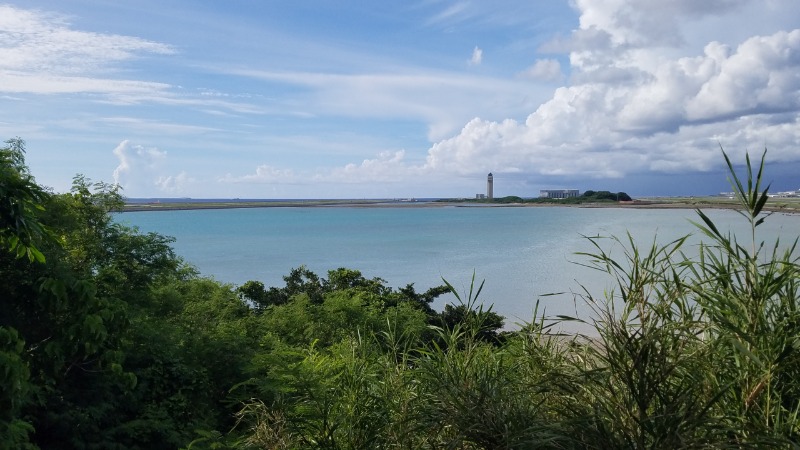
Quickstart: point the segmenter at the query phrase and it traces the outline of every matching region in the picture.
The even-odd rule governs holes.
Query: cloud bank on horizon
[[[486,173],[495,174],[495,195],[536,195],[543,188],[622,189],[637,195],[704,194],[725,190],[720,144],[736,161],[767,148],[776,188],[800,189],[800,43],[800,16],[794,14],[794,0],[674,0],[578,0],[537,5],[511,0],[493,3],[430,0],[401,6],[311,3],[300,6],[249,5],[237,2],[204,9],[186,1],[163,7],[144,0],[137,6],[122,6],[79,0],[67,6],[53,0],[0,5],[0,113],[0,137],[20,136],[28,141],[29,161],[40,182],[64,191],[75,172],[121,184],[129,197],[163,196],[281,198],[469,196],[481,191]]]

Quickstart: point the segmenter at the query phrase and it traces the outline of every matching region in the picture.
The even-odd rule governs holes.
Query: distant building
[[[486,194],[478,193],[475,198],[478,199],[486,199]]]
[[[769,197],[782,198],[787,198],[800,197],[800,190],[795,190],[797,191],[788,191],[773,193],[768,194]]]
[[[580,194],[579,190],[575,189],[561,189],[559,190],[540,190],[539,198],[544,198],[561,199],[578,197]]]
[[[492,173],[489,173],[487,179],[487,192],[486,196],[489,200],[493,199],[493,177]]]

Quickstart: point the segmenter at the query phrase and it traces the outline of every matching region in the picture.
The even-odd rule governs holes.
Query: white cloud
[[[120,128],[138,133],[145,133],[161,135],[174,135],[178,136],[197,135],[214,131],[221,131],[216,128],[193,125],[181,124],[130,117],[107,117],[98,119],[98,122],[105,124],[113,125]]]
[[[229,174],[219,178],[218,181],[224,183],[288,184],[357,184],[388,183],[408,181],[410,176],[420,174],[423,168],[406,164],[404,150],[380,152],[376,158],[366,159],[359,164],[351,163],[343,166],[325,169],[309,170],[301,173],[290,169],[283,169],[264,164],[257,167],[255,173],[241,176],[236,176]]]
[[[235,176],[231,174],[226,174],[225,176],[218,178],[218,181],[224,183],[248,183],[271,184],[295,184],[308,179],[301,176],[296,175],[294,171],[289,169],[279,169],[269,165],[265,164],[256,167],[255,173],[241,176]]]
[[[462,2],[456,2],[451,5],[449,5],[443,10],[437,13],[427,21],[428,25],[442,24],[454,21],[464,20],[462,18],[466,16],[468,17],[472,15],[469,9],[470,5],[469,2],[460,1]]]
[[[217,108],[239,114],[255,114],[276,113],[279,111],[268,109],[248,103],[219,100],[214,97],[210,97],[202,95],[196,97],[192,96],[181,96],[166,92],[155,92],[152,90],[148,92],[110,92],[102,102],[118,105],[134,105],[146,103],[159,104],[167,106]]]
[[[559,61],[554,59],[538,59],[535,63],[520,74],[522,77],[547,82],[560,81],[563,77]]]
[[[174,176],[166,174],[166,167],[167,152],[154,147],[146,147],[132,143],[128,140],[124,140],[113,150],[113,154],[118,158],[119,163],[113,172],[114,183],[123,187],[125,195],[132,196],[148,196],[156,190],[165,193],[174,194],[183,192],[186,187],[195,181],[183,171]]]
[[[508,114],[523,115],[532,107],[547,98],[548,90],[542,85],[523,80],[510,80],[448,72],[424,71],[404,73],[374,73],[350,75],[303,72],[278,72],[251,70],[230,70],[229,73],[267,81],[305,87],[310,92],[287,111],[294,114],[311,113],[315,116],[386,118],[407,118],[426,121],[429,128],[428,138],[434,141],[450,136],[463,124],[480,112],[487,117],[503,117]]]
[[[800,111],[800,29],[789,32],[780,32],[770,36],[753,37],[742,44],[732,56],[719,60],[719,65],[711,77],[705,81],[697,95],[686,106],[688,117],[697,120],[706,120],[718,117],[748,113],[794,111]]]
[[[472,54],[469,60],[468,61],[469,65],[479,65],[482,63],[483,51],[479,47],[475,46],[473,50]]]
[[[119,159],[119,164],[115,169],[113,173],[114,182],[124,187],[130,175],[135,174],[143,170],[151,170],[157,167],[166,157],[166,152],[161,151],[156,148],[146,148],[140,145],[136,145],[127,140],[123,140],[113,151],[114,155]]]
[[[63,17],[31,10],[21,10],[8,5],[0,5],[0,32],[3,38],[3,44],[0,48],[0,68],[7,70],[46,72],[64,74],[74,73],[78,74],[101,69],[108,69],[108,62],[128,60],[140,53],[173,54],[174,50],[166,45],[133,37],[109,34],[102,34],[72,30],[69,23]]]
[[[115,93],[142,94],[163,91],[170,86],[161,83],[126,80],[103,79],[78,76],[61,76],[21,72],[4,71],[0,68],[0,92],[50,94],[77,93]]]
[[[171,194],[177,194],[185,192],[187,186],[195,182],[195,180],[188,175],[184,170],[175,176],[161,176],[155,181],[155,185],[163,192]]]
[[[319,174],[315,177],[316,181],[336,183],[393,183],[410,181],[410,177],[420,174],[420,168],[405,164],[405,150],[400,150],[395,152],[387,151],[381,152],[376,158],[363,160],[360,164],[351,163],[343,167],[333,169],[330,173]]]
[[[219,113],[262,114],[267,111],[240,98],[208,89],[189,93],[181,92],[180,88],[163,82],[145,81],[118,77],[122,63],[147,56],[175,55],[175,49],[168,45],[135,37],[75,30],[65,17],[51,13],[20,9],[7,5],[0,5],[0,92],[43,94],[103,94],[91,98],[96,102],[125,106],[147,103],[171,106],[212,108]]]
[[[451,1],[437,1],[430,1],[416,2],[415,8],[422,8],[430,10],[428,19],[424,23],[428,26],[440,28],[449,32],[455,29],[497,28],[504,29],[521,26],[530,26],[531,18],[535,18],[541,14],[541,5],[530,1],[510,1],[492,2],[463,0]]]
[[[575,5],[581,14],[579,35],[584,35],[588,32],[603,33],[607,35],[609,44],[614,47],[642,48],[643,47],[676,46],[685,43],[684,28],[682,22],[698,20],[711,15],[721,16],[740,9],[751,0],[709,0],[700,2],[692,0],[675,0],[671,1],[649,0],[575,0]]]
[[[568,41],[548,43],[551,50],[561,45],[569,48],[573,84],[556,89],[551,99],[542,104],[522,122],[514,120],[496,121],[475,118],[456,135],[435,144],[429,149],[426,167],[437,172],[465,176],[487,173],[526,173],[535,178],[555,175],[577,177],[615,178],[634,173],[702,171],[720,166],[719,142],[735,156],[747,150],[770,147],[770,162],[797,161],[800,142],[800,29],[750,37],[740,42],[707,42],[701,54],[680,55],[680,49],[693,49],[685,40],[692,23],[715,14],[731,14],[750,4],[744,0],[720,0],[709,3],[687,1],[661,2],[654,0],[577,0],[581,26]],[[555,75],[555,63],[539,60],[526,74]]]
[[[119,80],[96,76],[100,73],[108,74],[114,71],[114,64],[134,58],[141,54],[151,54],[164,55],[173,54],[174,50],[170,46],[134,37],[73,30],[66,18],[54,14],[16,8],[9,5],[0,5],[0,91],[9,92],[53,93],[76,92],[132,92],[157,91],[166,88],[164,84],[124,80]]]

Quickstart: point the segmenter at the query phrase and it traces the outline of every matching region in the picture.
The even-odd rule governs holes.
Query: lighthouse
[[[490,200],[494,199],[493,198],[493,177],[492,173],[489,173],[487,179],[487,198]]]

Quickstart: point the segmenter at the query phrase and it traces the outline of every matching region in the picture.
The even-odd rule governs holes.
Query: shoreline
[[[647,209],[740,209],[738,204],[725,199],[701,198],[702,199],[651,200],[611,203],[560,204],[556,203],[483,203],[459,201],[419,201],[365,200],[312,200],[233,202],[229,201],[211,202],[182,202],[128,203],[118,212],[171,211],[223,209],[276,208],[313,208],[324,207],[371,208],[394,208],[467,207],[471,208],[492,207],[551,207],[596,208]],[[791,214],[800,214],[800,200],[783,198],[781,202],[775,201],[767,203],[763,209],[768,212]]]

